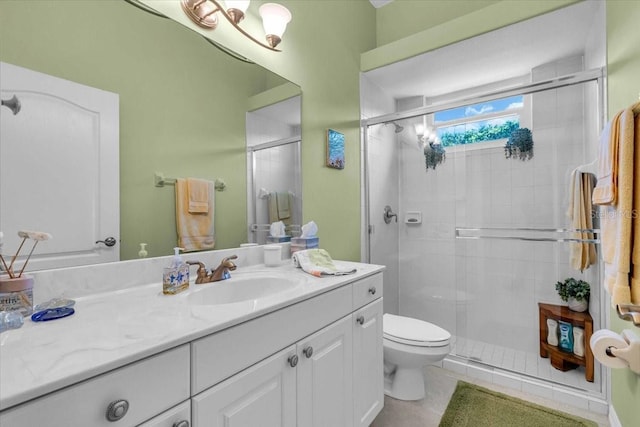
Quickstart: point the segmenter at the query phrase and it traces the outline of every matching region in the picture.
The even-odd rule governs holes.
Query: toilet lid
[[[420,346],[444,346],[448,344],[451,337],[449,332],[433,324],[417,319],[389,314],[383,314],[383,327],[384,337],[393,341],[405,344]]]

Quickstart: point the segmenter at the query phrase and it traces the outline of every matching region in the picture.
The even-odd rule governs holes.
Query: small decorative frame
[[[345,165],[345,156],[344,152],[345,138],[343,134],[331,129],[327,129],[327,152],[326,165],[329,167],[339,169],[344,169]]]

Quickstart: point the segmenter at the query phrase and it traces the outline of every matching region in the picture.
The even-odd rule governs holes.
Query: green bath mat
[[[511,427],[515,426],[522,427],[528,426],[533,427],[579,427],[584,426],[597,427],[597,423],[554,410],[462,381],[458,381],[456,389],[439,424],[440,427]]]

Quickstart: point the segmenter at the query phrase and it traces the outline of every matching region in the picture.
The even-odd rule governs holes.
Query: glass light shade
[[[250,0],[226,0],[225,3],[227,10],[230,9],[235,9],[240,11],[243,13],[245,13],[250,4]]]
[[[288,9],[281,5],[273,3],[266,3],[259,7],[259,13],[262,18],[265,32],[267,36],[272,35],[281,38],[285,31],[287,25],[291,20],[292,16]]]
[[[420,123],[418,123],[414,125],[414,128],[417,136],[421,138],[424,134],[425,132],[425,128],[424,124]]]

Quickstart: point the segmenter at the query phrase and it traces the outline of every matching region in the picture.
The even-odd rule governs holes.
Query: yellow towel
[[[617,165],[612,168],[618,173],[610,178],[614,186],[600,193],[605,194],[615,193],[612,205],[607,201],[610,197],[604,197],[597,200],[595,187],[593,200],[595,204],[606,204],[601,209],[601,248],[605,265],[604,284],[611,297],[612,306],[630,302],[630,272],[633,243],[632,224],[634,197],[634,119],[632,109],[626,109],[617,114],[603,132],[601,139],[606,138],[608,133],[610,143],[618,146],[616,158]],[[598,186],[602,183],[599,175]],[[602,148],[599,154],[604,155]],[[602,186],[603,191],[608,187]]]
[[[178,238],[178,246],[182,247],[186,251],[206,250],[213,249],[215,245],[214,230],[214,222],[213,183],[210,182],[208,186],[208,213],[189,213],[189,198],[187,180],[178,177],[175,184],[176,202],[176,222]]]
[[[594,175],[587,173],[583,173],[576,169],[572,172],[570,192],[569,209],[567,213],[571,222],[571,228],[583,230],[593,228],[592,209],[591,197],[593,189],[593,185]],[[572,242],[570,245],[570,263],[573,269],[582,271],[596,262],[596,253],[594,244],[585,242]],[[572,233],[574,239],[592,240],[594,237],[593,233],[581,231]]]
[[[630,302],[640,306],[640,213],[640,171],[636,171],[634,178],[633,224],[633,228],[634,234],[633,239],[632,262],[633,266],[630,290]],[[636,113],[634,124],[634,135],[635,147],[634,158],[636,167],[640,169],[640,114]],[[638,103],[632,107],[639,108]]]
[[[269,194],[268,202],[269,214],[269,222],[272,223],[281,221],[286,225],[292,225],[292,208],[293,204],[292,197],[289,192],[273,192]]]
[[[188,213],[209,213],[209,190],[211,182],[206,180],[191,178],[187,178],[188,202]]]
[[[281,220],[287,219],[291,216],[289,199],[290,201],[290,194],[287,192],[278,192],[276,195],[277,200],[278,218]]]
[[[618,185],[616,181],[618,177],[619,155],[619,120],[622,112],[620,112],[606,125],[601,135],[597,179],[597,184],[593,194],[593,203],[600,205],[615,205],[617,200],[617,189]]]

